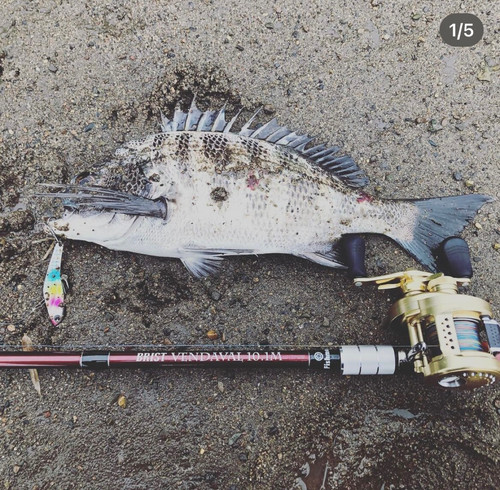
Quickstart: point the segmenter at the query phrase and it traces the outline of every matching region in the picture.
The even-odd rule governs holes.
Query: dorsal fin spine
[[[250,127],[262,108],[261,106],[246,122],[238,133],[233,133],[248,138],[267,141],[273,144],[289,148],[308,159],[313,163],[332,173],[352,187],[361,187],[367,184],[368,180],[363,171],[359,169],[351,157],[346,155],[340,156],[335,156],[341,149],[337,146],[327,147],[323,143],[306,149],[307,145],[316,138],[304,134],[300,134],[280,125],[275,118],[256,128]],[[186,114],[181,110],[179,104],[175,108],[174,116],[171,121],[161,114],[161,128],[163,132],[188,131],[202,131],[229,133],[241,112],[241,108],[228,123],[225,119],[225,104],[218,112],[212,111],[202,112],[197,108],[194,97],[189,110]]]

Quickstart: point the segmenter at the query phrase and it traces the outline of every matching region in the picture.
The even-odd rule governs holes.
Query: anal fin
[[[197,279],[208,276],[216,272],[220,266],[223,259],[221,256],[209,253],[205,253],[200,251],[201,252],[191,252],[186,256],[181,258],[181,261],[191,274]]]
[[[346,269],[347,267],[342,257],[340,251],[335,245],[330,252],[308,252],[299,254],[295,254],[298,256],[324,266],[335,268]]]

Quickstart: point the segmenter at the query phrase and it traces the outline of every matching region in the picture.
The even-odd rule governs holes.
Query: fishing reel
[[[441,269],[447,272],[435,274],[414,270],[367,278],[364,266],[364,243],[359,236],[348,237],[349,243],[344,249],[349,249],[350,274],[357,286],[369,283],[376,283],[379,289],[400,289],[403,295],[389,310],[387,321],[390,326],[408,331],[411,349],[405,353],[400,351],[399,365],[412,364],[415,372],[423,374],[426,384],[447,389],[470,389],[491,384],[500,379],[500,325],[493,317],[491,306],[484,300],[459,292],[459,288],[469,284],[472,276],[472,270],[467,242],[457,237],[450,237],[441,244],[439,257]]]

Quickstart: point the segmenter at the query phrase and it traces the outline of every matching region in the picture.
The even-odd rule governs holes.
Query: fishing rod
[[[401,372],[413,372],[422,375],[426,384],[446,389],[470,389],[492,384],[500,378],[500,324],[494,319],[490,304],[479,298],[459,293],[459,288],[469,284],[472,274],[469,250],[464,240],[454,236],[444,241],[440,249],[441,268],[447,273],[433,273],[411,270],[375,277],[367,277],[364,263],[365,245],[361,237],[352,235],[345,238],[343,245],[350,276],[358,286],[375,282],[379,289],[400,289],[403,296],[393,304],[388,313],[387,323],[396,328],[407,330],[410,342],[408,346],[349,345],[322,347],[296,351],[249,348],[251,346],[231,346],[231,350],[215,347],[199,346],[195,351],[177,346],[154,347],[147,345],[145,349],[120,351],[104,350],[91,350],[60,352],[0,352],[0,368],[50,368],[77,367],[95,370],[106,368],[171,367],[179,366],[226,367],[302,367],[346,375],[389,375]]]

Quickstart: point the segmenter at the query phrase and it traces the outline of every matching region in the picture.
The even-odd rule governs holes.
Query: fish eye
[[[56,315],[53,317],[54,321],[60,322],[59,321],[61,320],[61,316],[60,315]]]
[[[90,184],[95,182],[95,174],[92,173],[88,171],[84,171],[75,177],[74,182],[76,184],[81,185]]]

